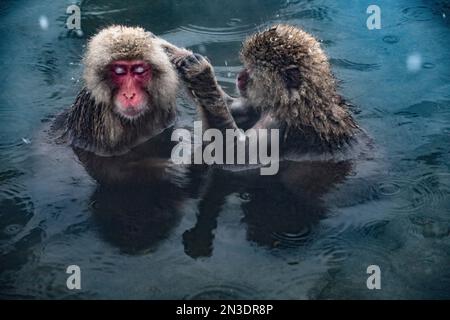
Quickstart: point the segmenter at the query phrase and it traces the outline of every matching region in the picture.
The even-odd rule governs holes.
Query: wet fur
[[[176,98],[178,87],[178,77],[159,39],[141,28],[118,26],[111,26],[101,31],[89,41],[87,51],[83,60],[85,68],[83,77],[85,86],[78,95],[70,110],[62,114],[57,121],[58,125],[63,127],[63,138],[76,147],[90,151],[100,155],[114,155],[123,154],[133,147],[162,131],[174,122],[176,115]],[[107,76],[107,68],[114,60],[142,60],[152,65],[152,79],[145,89],[150,97],[146,113],[134,120],[126,119],[116,112],[113,103],[113,87]]]
[[[179,71],[190,92],[204,113],[214,114],[220,119],[219,126],[223,124],[229,128],[235,128],[236,124],[230,118],[230,111],[237,106],[246,109],[254,109],[259,115],[260,123],[256,122],[256,128],[280,128],[281,145],[284,150],[294,149],[303,153],[332,153],[351,144],[356,136],[361,130],[352,117],[345,102],[337,92],[335,80],[331,72],[328,60],[317,41],[310,35],[296,27],[285,25],[277,25],[246,39],[241,52],[241,60],[247,68],[251,68],[253,72],[245,94],[235,100],[226,96],[215,79],[213,68],[207,60],[197,55],[197,63],[188,57],[181,61],[175,61]],[[217,127],[217,123],[212,125]]]

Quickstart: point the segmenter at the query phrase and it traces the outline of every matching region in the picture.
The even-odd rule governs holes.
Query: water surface
[[[366,26],[366,9],[372,1],[277,1],[273,0],[257,1],[84,1],[80,2],[83,36],[65,29],[66,9],[73,1],[3,1],[0,5],[0,65],[2,69],[0,88],[0,297],[5,298],[127,298],[162,299],[238,298],[243,299],[450,298],[450,67],[450,5],[448,1],[417,0],[377,1],[382,11],[382,29],[369,31]],[[219,172],[210,193],[182,194],[178,183],[159,189],[152,185],[144,192],[116,194],[98,187],[69,149],[45,142],[45,131],[54,115],[69,107],[81,86],[81,59],[87,39],[102,27],[114,23],[140,25],[174,43],[207,55],[214,65],[220,82],[229,93],[234,93],[234,77],[240,66],[238,51],[245,36],[279,21],[298,25],[317,37],[330,57],[342,94],[356,104],[355,117],[374,139],[378,149],[373,161],[357,166],[354,172],[338,183],[330,183],[330,189],[319,197],[308,197],[310,189],[290,192],[302,177],[281,175],[279,180],[241,179],[229,173]],[[82,269],[82,291],[71,291],[66,288],[66,267],[74,263]],[[383,289],[375,291],[366,288],[366,267],[374,264],[381,267]],[[179,122],[190,127],[195,117],[195,109],[190,101],[181,96],[179,100]],[[204,205],[218,214],[197,216]]]

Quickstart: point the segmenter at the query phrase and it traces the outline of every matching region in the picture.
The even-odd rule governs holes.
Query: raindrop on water
[[[47,30],[49,26],[49,22],[47,17],[43,15],[39,17],[39,24],[42,30]]]
[[[198,46],[198,50],[201,54],[205,54],[206,52],[206,47],[202,44]]]
[[[399,38],[397,36],[391,35],[389,35],[382,38],[383,42],[390,44],[394,44],[399,42]]]
[[[422,58],[420,54],[416,53],[415,53],[408,56],[407,61],[407,67],[408,71],[412,72],[416,72],[420,70],[422,66]]]
[[[4,229],[4,233],[8,235],[14,235],[18,233],[22,228],[22,226],[18,224],[13,224],[9,225]]]

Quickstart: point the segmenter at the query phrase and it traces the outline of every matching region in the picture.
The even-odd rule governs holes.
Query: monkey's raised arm
[[[204,124],[203,127],[212,128],[220,130],[227,138],[229,135],[228,129],[233,130],[233,139],[225,138],[224,150],[227,160],[227,164],[231,158],[233,163],[238,164],[268,164],[267,157],[258,148],[264,147],[266,151],[270,150],[271,155],[278,154],[279,150],[279,142],[281,124],[271,113],[260,114],[257,122],[252,125],[250,129],[244,132],[241,126],[237,124],[232,113],[233,105],[238,118],[239,113],[248,115],[253,108],[238,104],[243,100],[230,98],[226,95],[216,80],[212,66],[205,58],[197,54],[180,57],[172,61],[175,65],[188,90],[199,107],[199,111],[203,117]],[[239,150],[241,151],[235,152],[231,150]]]
[[[209,128],[215,128],[224,131],[227,129],[236,129],[238,128],[228,106],[229,104],[233,103],[233,99],[225,93],[216,80],[212,66],[203,56],[196,54],[191,54],[187,55],[182,53],[173,57],[172,61],[176,67],[188,90],[198,106],[203,119],[206,123],[204,125]]]

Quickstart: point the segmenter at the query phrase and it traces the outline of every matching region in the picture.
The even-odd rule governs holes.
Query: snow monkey
[[[171,152],[174,144],[171,140],[171,133],[177,125],[176,101],[178,88],[178,75],[169,58],[172,49],[184,52],[141,28],[115,25],[105,28],[90,39],[83,61],[84,67],[84,85],[70,108],[58,116],[53,123],[51,133],[58,143],[70,145],[82,166],[70,161],[66,166],[75,174],[79,171],[84,177],[86,172],[97,181],[96,190],[92,194],[89,208],[99,227],[99,231],[107,241],[129,252],[145,250],[165,238],[181,216],[180,206],[198,189],[197,177],[200,181],[202,176],[194,173],[188,166],[175,166],[171,161]],[[73,161],[71,156],[63,157]]]
[[[332,74],[327,57],[314,37],[296,27],[287,25],[276,25],[245,39],[240,55],[244,68],[237,76],[236,85],[240,95],[236,98],[230,97],[222,90],[215,77],[212,64],[199,54],[181,55],[172,59],[182,79],[204,117],[203,121],[208,126],[222,131],[239,128],[246,130],[244,137],[246,144],[251,138],[250,129],[278,129],[281,158],[296,161],[280,161],[280,171],[274,176],[261,176],[252,170],[229,173],[216,169],[215,177],[199,205],[199,213],[196,226],[184,234],[185,252],[194,257],[212,255],[214,232],[224,199],[232,193],[243,192],[250,200],[243,204],[244,219],[248,224],[248,239],[271,246],[274,234],[286,232],[293,234],[301,231],[306,225],[313,224],[326,213],[328,205],[322,198],[337,185],[343,183],[354,169],[355,159],[362,159],[371,144],[370,140],[352,117],[347,104],[337,91],[336,81]],[[246,121],[246,126],[240,126],[241,118]],[[272,139],[268,138],[264,143],[272,143]],[[281,195],[284,200],[279,202]]]
[[[285,155],[293,152],[297,155],[315,155],[321,157],[346,153],[354,143],[362,131],[349,112],[346,103],[337,92],[335,80],[331,72],[328,59],[315,38],[297,27],[286,25],[276,25],[264,31],[256,33],[245,40],[240,55],[244,68],[237,76],[236,83],[240,96],[234,99],[225,93],[217,82],[211,64],[201,55],[195,54],[179,57],[174,61],[189,91],[207,119],[208,126],[220,129],[234,129],[238,127],[231,113],[243,116],[250,114],[257,114],[252,129],[279,129],[280,151]],[[209,123],[212,114],[216,116],[214,123]]]
[[[178,77],[159,39],[139,28],[120,26],[112,26],[102,30],[89,41],[86,53],[84,57],[84,77],[85,86],[78,95],[75,102],[69,111],[64,115],[65,136],[73,146],[92,152],[98,155],[117,155],[125,153],[133,147],[156,135],[173,123],[176,116],[176,97],[178,86]]]

